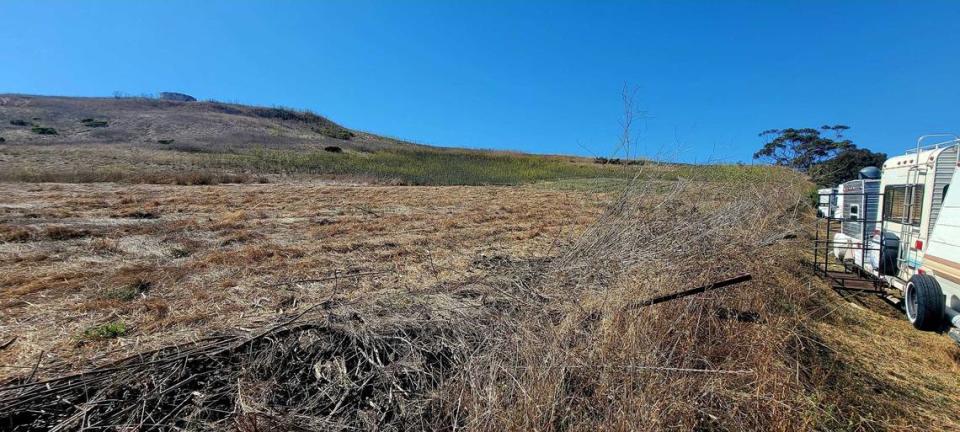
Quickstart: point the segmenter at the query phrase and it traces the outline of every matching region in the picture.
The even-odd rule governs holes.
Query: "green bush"
[[[108,126],[108,122],[103,120],[96,120],[88,118],[89,119],[84,119],[80,121],[86,126],[89,127],[104,127]]]
[[[10,120],[10,124],[16,126],[30,126],[33,124],[31,123],[21,119]]]
[[[31,129],[33,133],[43,135],[57,135],[58,133],[56,129],[49,127],[45,127],[35,126]]]
[[[93,340],[99,340],[120,337],[126,335],[128,329],[125,323],[121,321],[112,322],[92,327],[85,330],[83,335],[86,339]]]
[[[175,141],[172,139],[158,139],[157,142],[161,144],[168,145],[173,143]]]
[[[312,128],[313,131],[322,135],[332,138],[344,140],[348,140],[355,136],[355,134],[348,130],[344,128],[336,126],[324,126],[326,127]]]

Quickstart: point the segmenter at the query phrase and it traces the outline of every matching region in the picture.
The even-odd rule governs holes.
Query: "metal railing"
[[[918,154],[924,151],[936,149],[943,147],[946,147],[960,143],[960,136],[950,133],[939,133],[935,134],[931,134],[921,135],[918,139],[916,148],[905,151],[905,154]],[[922,146],[922,140],[935,137],[952,137],[952,139],[950,140]],[[919,165],[919,158],[917,161],[917,165]]]
[[[883,233],[883,219],[871,220],[864,217],[867,209],[866,204],[870,198],[879,198],[880,193],[859,192],[855,193],[818,193],[818,203],[822,203],[825,196],[829,205],[827,214],[818,216],[813,249],[813,265],[814,273],[831,281],[834,289],[884,293],[885,281],[881,276],[882,256],[886,236]],[[857,219],[847,219],[842,217],[842,209],[837,209],[840,213],[840,217],[836,217],[832,197],[858,198],[865,204],[860,206],[861,212]],[[860,245],[835,241],[833,235],[842,232],[843,222],[860,222]],[[837,260],[833,253],[833,249],[838,246],[844,247],[846,258],[850,252],[858,253],[860,258],[860,266],[850,264],[845,260]],[[878,258],[877,275],[873,275],[862,268],[867,262],[870,252],[877,252]],[[876,247],[872,246],[873,231],[867,232],[872,223],[876,223],[881,233],[879,243]],[[877,212],[882,211],[878,204]]]

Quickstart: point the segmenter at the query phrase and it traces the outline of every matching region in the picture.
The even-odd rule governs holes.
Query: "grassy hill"
[[[0,95],[0,181],[57,182],[85,183],[101,182],[200,184],[269,181],[292,175],[389,184],[457,185],[509,184],[580,179],[626,179],[637,175],[665,179],[689,178],[725,180],[732,176],[751,178],[767,176],[770,171],[757,167],[600,164],[591,159],[572,156],[531,155],[513,152],[443,148],[415,144],[346,128],[313,112],[213,102],[185,102],[143,98],[82,98],[16,95]]]
[[[0,134],[10,143],[37,145],[75,144],[134,144],[148,148],[169,148],[199,151],[220,151],[257,146],[292,149],[312,149],[334,146],[357,151],[374,151],[389,148],[416,147],[416,145],[348,129],[312,112],[280,108],[257,107],[211,101],[186,102],[144,98],[87,98],[2,94],[0,98]]]

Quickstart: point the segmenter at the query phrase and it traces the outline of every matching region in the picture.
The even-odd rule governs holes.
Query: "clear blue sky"
[[[642,122],[641,149],[648,155],[684,161],[748,161],[760,142],[757,133],[763,129],[842,123],[852,126],[850,136],[861,146],[893,153],[904,151],[922,133],[960,130],[960,1],[699,2],[393,1],[0,1],[0,92],[108,97],[116,90],[134,94],[181,90],[199,98],[307,108],[354,128],[435,145],[511,149],[533,152],[609,155],[617,145],[621,112],[620,90],[626,83],[637,87],[636,102],[649,116]]]

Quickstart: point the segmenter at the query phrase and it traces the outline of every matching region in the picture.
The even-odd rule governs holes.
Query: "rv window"
[[[901,185],[895,186],[887,186],[884,191],[883,206],[883,219],[889,221],[900,223],[908,223],[914,225],[919,225],[921,215],[924,189],[922,185],[913,185],[911,186]],[[907,201],[912,197],[912,204],[908,206]]]
[[[883,206],[883,219],[885,220],[897,222],[902,222],[904,210],[905,191],[905,187],[901,186],[887,186],[884,191]]]
[[[850,210],[849,219],[854,221],[858,220],[859,212],[859,205],[853,204],[855,205],[851,205]]]
[[[923,185],[914,185],[912,188],[913,196],[912,194],[913,202],[909,214],[909,223],[913,225],[919,225],[922,211],[923,196],[924,190]],[[907,188],[908,197],[910,196],[911,188]]]

